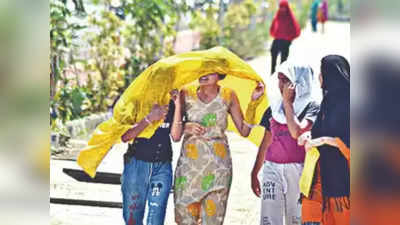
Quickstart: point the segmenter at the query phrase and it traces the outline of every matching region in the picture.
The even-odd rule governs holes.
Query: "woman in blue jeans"
[[[123,215],[126,225],[142,225],[143,221],[146,203],[147,201],[148,206],[147,225],[163,225],[165,217],[167,203],[172,183],[172,168],[171,164],[172,158],[172,151],[170,135],[174,141],[179,141],[182,133],[181,99],[179,92],[174,92],[169,106],[164,106],[154,105],[150,113],[142,120],[136,124],[122,136],[122,141],[127,142],[134,139],[133,143],[129,145],[128,151],[124,154],[124,170],[122,176],[121,187],[123,198]],[[164,118],[164,121],[150,139],[136,138],[148,125]]]

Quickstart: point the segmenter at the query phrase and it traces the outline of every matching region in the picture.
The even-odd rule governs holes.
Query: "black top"
[[[303,111],[298,117],[298,120],[301,121],[304,119],[310,120],[310,121],[314,123],[314,122],[317,118],[320,107],[318,103],[314,102],[310,102]],[[265,112],[260,123],[261,126],[265,127],[266,130],[270,131],[270,120],[272,117],[272,111],[270,107],[268,107],[268,108]]]
[[[124,163],[127,164],[133,155],[136,159],[148,162],[172,162],[172,149],[170,136],[170,132],[173,120],[175,108],[173,101],[170,101],[169,106],[169,110],[165,120],[155,132],[153,136],[149,139],[145,138],[136,138],[132,144],[129,144],[128,150],[124,156]]]

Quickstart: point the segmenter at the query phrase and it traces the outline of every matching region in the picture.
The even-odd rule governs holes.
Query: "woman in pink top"
[[[253,191],[258,197],[262,196],[261,217],[260,224],[283,225],[284,217],[287,225],[301,224],[301,206],[298,202],[300,195],[299,185],[298,184],[302,170],[305,154],[304,147],[297,144],[297,138],[304,132],[310,129],[318,114],[319,110],[319,103],[315,100],[315,96],[322,95],[310,66],[287,61],[279,66],[277,73],[273,75],[268,83],[268,94],[270,106],[265,113],[260,124],[266,128],[264,137],[259,149],[252,173],[252,187]],[[261,187],[257,176],[264,163],[264,172]]]

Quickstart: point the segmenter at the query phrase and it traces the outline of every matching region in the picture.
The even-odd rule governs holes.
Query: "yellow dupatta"
[[[170,99],[169,92],[175,89],[180,89],[184,86],[198,79],[202,76],[213,73],[226,74],[226,78],[220,84],[230,88],[235,91],[239,99],[243,111],[246,112],[246,120],[254,124],[259,122],[268,104],[265,95],[255,102],[250,103],[251,94],[259,81],[263,82],[261,77],[252,69],[250,65],[228,50],[222,47],[216,47],[208,50],[187,52],[162,59],[152,65],[142,72],[130,85],[121,96],[114,108],[113,117],[97,126],[97,127],[88,143],[88,147],[80,152],[77,162],[89,176],[95,177],[97,167],[114,144],[120,142],[121,136],[137,122],[141,120],[150,112],[151,108],[154,104],[167,105]],[[255,127],[249,137],[252,142],[258,145],[260,144],[264,133],[264,129]],[[150,138],[163,121],[159,121],[148,126],[138,137]],[[228,129],[232,130],[236,130],[230,118]]]

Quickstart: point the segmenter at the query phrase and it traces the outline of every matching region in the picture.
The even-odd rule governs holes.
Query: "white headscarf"
[[[284,62],[280,65],[275,73],[271,76],[267,86],[267,93],[269,100],[272,113],[272,117],[278,122],[282,124],[286,124],[286,118],[284,112],[283,102],[283,98],[279,88],[278,72],[284,74],[292,83],[296,85],[295,91],[296,95],[293,105],[295,113],[297,117],[301,114],[309,103],[313,101],[319,103],[322,98],[322,91],[318,82],[317,76],[315,76],[311,67],[311,66],[306,63],[302,63],[288,60]]]

